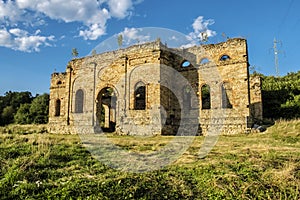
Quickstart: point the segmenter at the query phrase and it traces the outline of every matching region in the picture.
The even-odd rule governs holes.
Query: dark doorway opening
[[[116,123],[116,103],[117,99],[114,90],[110,87],[106,87],[101,90],[98,94],[97,99],[97,109],[96,114],[98,123],[100,126],[103,132],[108,132],[110,133],[115,131]]]

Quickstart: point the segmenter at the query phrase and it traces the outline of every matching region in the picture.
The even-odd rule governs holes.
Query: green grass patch
[[[300,120],[278,121],[265,132],[245,135],[221,136],[218,142],[211,152],[203,159],[198,157],[199,151],[205,137],[196,137],[186,152],[174,163],[159,170],[143,173],[135,173],[123,172],[109,167],[95,159],[82,145],[80,139],[77,135],[56,135],[36,132],[32,129],[31,133],[25,134],[21,130],[14,132],[10,129],[5,129],[0,136],[0,199],[300,199],[300,175]],[[124,149],[133,152],[154,152],[164,147],[174,138],[158,136],[149,138],[126,136],[109,136],[110,140],[115,144]]]

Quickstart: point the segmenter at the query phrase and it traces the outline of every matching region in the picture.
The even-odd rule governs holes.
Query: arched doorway
[[[97,110],[96,112],[97,120],[103,132],[113,132],[115,131],[116,121],[116,103],[117,99],[113,88],[109,87],[106,87],[101,90],[98,94],[97,99]]]

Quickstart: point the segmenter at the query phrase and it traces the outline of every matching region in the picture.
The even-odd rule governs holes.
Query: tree
[[[0,98],[0,112],[6,107],[11,105],[16,111],[20,105],[26,103],[31,103],[32,99],[33,99],[32,95],[29,91],[23,92],[14,92],[10,91],[5,93],[5,96]]]
[[[0,125],[6,125],[14,122],[14,115],[15,111],[13,107],[14,106],[8,106],[4,108],[2,113],[1,116],[1,120],[2,124]]]
[[[79,53],[78,52],[77,48],[72,48],[72,55],[75,59],[77,57]]]
[[[49,98],[49,94],[37,95],[33,98],[30,92],[12,92],[10,91],[5,93],[5,96],[0,96],[0,125],[3,126],[15,122],[19,124],[29,124],[34,123],[39,124],[48,122]]]
[[[16,112],[19,108],[21,104],[27,103],[31,103],[31,102],[33,98],[30,92],[26,91],[27,92],[14,92],[10,91],[5,93],[5,96],[1,96],[0,99],[0,125],[6,125],[13,122],[14,120],[14,116]]]
[[[300,110],[300,98],[297,96],[300,95],[300,71],[296,73],[290,73],[285,76],[281,77],[267,76],[262,76],[262,89],[263,115],[266,118],[270,118],[274,119],[283,118],[289,119],[294,118],[298,118]]]
[[[37,96],[32,102],[30,108],[30,114],[32,121],[32,123],[39,124],[44,124],[48,122],[49,104],[49,94],[46,94],[45,92],[45,94]]]
[[[91,53],[92,56],[94,56],[98,53],[97,52],[94,48]]]
[[[123,36],[124,35],[120,34],[118,36],[118,44],[119,48],[121,48],[123,44]]]
[[[14,119],[17,124],[28,124],[32,123],[32,121],[30,113],[30,109],[31,105],[27,103],[23,104],[21,104],[19,110],[18,108],[16,115],[15,113]]]

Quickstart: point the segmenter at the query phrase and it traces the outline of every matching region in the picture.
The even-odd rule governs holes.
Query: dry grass
[[[217,143],[209,154],[204,158],[199,158],[199,152],[205,137],[195,137],[185,152],[173,163],[161,169],[142,174],[135,174],[119,171],[108,167],[94,159],[86,149],[82,147],[80,138],[76,135],[63,135],[43,134],[37,133],[44,128],[31,126],[19,127],[21,126],[5,127],[0,135],[0,162],[1,166],[0,179],[0,196],[5,199],[26,198],[76,198],[107,199],[111,198],[118,199],[159,199],[163,197],[171,199],[277,199],[300,199],[300,120],[289,121],[279,120],[264,133],[243,134],[231,136],[220,136]],[[183,137],[162,136],[146,137],[120,136],[111,135],[107,136],[111,142],[127,151],[139,153],[149,153],[160,150],[176,139],[187,139]]]

